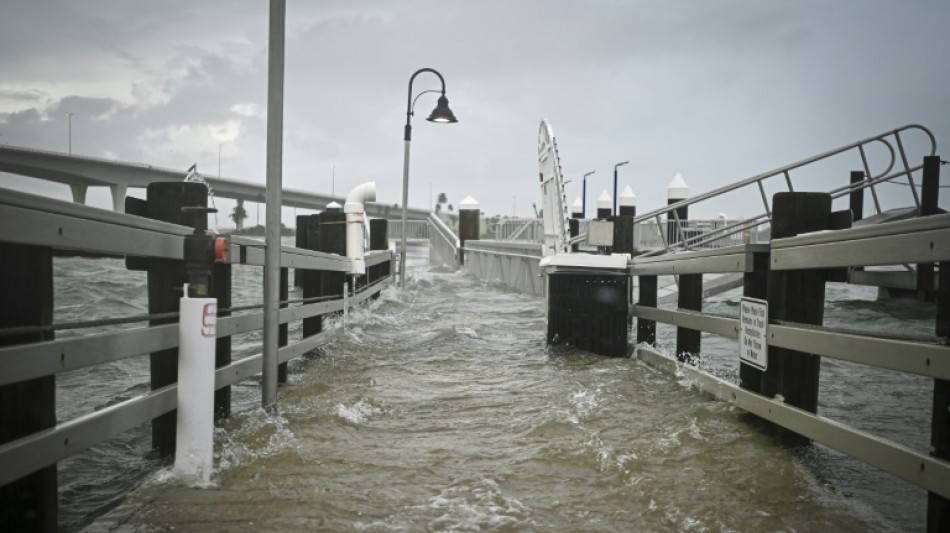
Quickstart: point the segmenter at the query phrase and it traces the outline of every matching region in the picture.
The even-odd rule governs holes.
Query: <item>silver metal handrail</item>
[[[936,140],[934,134],[924,126],[916,124],[909,124],[796,162],[669,205],[634,217],[634,222],[638,223],[653,219],[659,224],[663,223],[660,217],[664,216],[669,220],[674,219],[680,224],[677,210],[682,207],[693,205],[751,185],[758,187],[763,202],[765,213],[751,217],[763,224],[771,220],[771,209],[763,183],[767,179],[779,176],[784,177],[789,191],[794,191],[790,172],[837,155],[853,150],[859,151],[867,178],[862,182],[831,190],[832,197],[837,198],[858,190],[871,189],[876,211],[880,214],[881,208],[874,186],[901,176],[906,176],[913,192],[915,203],[919,208],[920,202],[913,179],[913,173],[921,169],[922,165],[910,167],[901,134],[914,129],[923,132],[930,139],[930,150],[928,155],[936,155]],[[872,174],[866,154],[866,147],[877,142],[884,144],[891,156],[885,170],[876,175]],[[680,241],[673,243],[665,242],[665,250],[687,247],[689,242]],[[903,169],[893,172],[899,154]],[[892,143],[896,143],[897,151]]]

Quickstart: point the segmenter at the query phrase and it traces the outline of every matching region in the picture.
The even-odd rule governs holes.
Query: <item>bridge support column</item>
[[[127,193],[127,186],[124,184],[114,184],[109,186],[112,195],[113,203],[113,208],[115,212],[125,212],[125,200]]]
[[[84,184],[70,184],[70,187],[74,203],[81,204],[85,204],[88,186]]]
[[[53,322],[53,284],[52,249],[16,244],[0,243],[0,291],[8,305],[0,306],[0,327],[45,326]],[[57,466],[53,464],[8,484],[0,488],[0,531],[53,532],[57,530]],[[55,375],[51,375],[0,386],[0,445],[55,426],[56,422],[55,401]],[[0,337],[0,347],[53,339],[53,332],[37,332]]]

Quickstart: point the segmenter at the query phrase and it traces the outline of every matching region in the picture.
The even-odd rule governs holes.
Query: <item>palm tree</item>
[[[248,215],[242,204],[243,203],[238,203],[233,210],[229,217],[235,224],[237,230],[243,230],[243,220],[249,217]]]

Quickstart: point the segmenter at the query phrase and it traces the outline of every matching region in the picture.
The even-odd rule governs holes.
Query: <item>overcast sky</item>
[[[932,1],[545,1],[287,1],[283,186],[343,195],[362,181],[377,181],[379,202],[401,202],[403,142],[408,79],[416,69],[429,66],[443,73],[457,125],[426,123],[438,95],[422,95],[413,122],[410,206],[427,207],[444,191],[453,207],[471,194],[488,214],[532,216],[532,203],[540,204],[536,139],[541,118],[551,121],[558,144],[569,204],[581,193],[581,176],[588,171],[588,216],[600,191],[612,188],[613,164],[630,160],[620,171],[620,185],[634,188],[640,213],[666,204],[667,185],[680,171],[694,195],[908,123],[923,123],[938,137],[937,153],[950,160],[950,1]],[[65,152],[69,141],[66,113],[72,113],[72,151],[78,154],[185,169],[196,161],[204,174],[217,175],[220,146],[222,176],[265,183],[268,1],[261,0],[129,2],[125,0],[2,0],[0,15],[0,143]],[[854,158],[817,169],[808,188],[827,190],[844,183],[861,160]],[[763,211],[753,195],[711,206],[692,216],[750,216]],[[0,174],[0,186],[69,198],[68,187]],[[912,203],[908,186],[881,186],[885,208]],[[923,136],[907,135],[911,164],[921,162]],[[440,87],[434,75],[417,76],[413,92]],[[89,191],[89,204],[111,205],[107,191]],[[217,206],[228,213],[234,203],[219,199]],[[943,190],[942,206],[947,208],[950,190]],[[248,205],[252,223],[257,211]]]

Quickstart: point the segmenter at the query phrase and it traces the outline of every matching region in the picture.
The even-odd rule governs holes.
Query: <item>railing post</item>
[[[279,274],[279,308],[288,308],[287,300],[289,299],[289,268],[281,266]],[[289,337],[289,323],[279,323],[278,332],[278,348],[284,347],[288,345]],[[287,370],[288,362],[278,363],[277,372],[277,383],[285,383],[288,378]]]
[[[459,204],[459,236],[460,246],[458,262],[460,267],[464,265],[464,252],[465,242],[469,240],[478,240],[480,236],[480,205],[474,198],[468,196]]]
[[[931,455],[945,461],[950,461],[950,381],[935,378],[933,396],[931,442]],[[936,336],[950,343],[950,287],[950,261],[940,261],[936,292]],[[922,215],[937,214],[937,195],[939,184],[940,159],[936,156],[924,157],[924,174],[922,192]],[[928,493],[928,532],[950,531],[950,500],[933,493]]]
[[[777,320],[821,326],[823,319],[826,272],[820,269],[783,271],[771,270],[768,277],[767,295],[770,323]],[[820,363],[820,356],[777,347],[768,346],[768,367],[764,375],[762,394],[770,398],[780,394],[785,403],[813,413],[817,412]],[[773,195],[772,238],[779,239],[810,232],[828,229],[831,223],[831,195],[826,193],[798,192],[782,192]]]
[[[232,297],[232,265],[225,263],[214,263],[211,284],[211,296],[217,299],[217,315],[219,319],[231,315]],[[229,418],[231,410],[231,386],[229,385],[216,390],[214,394],[214,413],[217,420]],[[229,365],[232,359],[232,341],[231,336],[216,338],[215,359],[215,367],[219,368]]]
[[[331,204],[320,214],[319,223],[319,246],[318,251],[335,254],[346,257],[346,249],[345,214],[337,204]],[[322,272],[320,277],[321,295],[342,297],[342,289],[345,279],[345,272]]]
[[[205,184],[197,182],[156,182],[148,185],[144,205],[131,198],[127,199],[127,212],[132,208],[140,216],[191,227],[193,216],[182,214],[182,207],[207,207],[208,188]],[[146,259],[144,265],[147,270],[148,296],[148,310],[150,315],[179,311],[179,302],[183,285],[189,281],[183,260]],[[177,382],[178,351],[177,347],[150,353],[150,384],[152,391]],[[152,445],[162,457],[175,455],[177,410],[173,411],[152,419]],[[177,323],[177,318],[167,319],[149,319],[149,326]],[[141,264],[137,258],[127,258],[127,267],[134,268]]]
[[[53,282],[52,249],[25,245],[0,243],[0,290],[6,305],[0,306],[0,327],[47,326],[53,322]],[[19,479],[0,488],[0,531],[57,531],[57,466],[53,464]],[[55,426],[55,374],[0,386],[0,445]],[[53,332],[41,333],[37,332],[0,337],[0,347],[53,339]]]
[[[388,223],[387,219],[375,218],[370,220],[370,239],[369,248],[373,251],[383,251],[389,249],[388,230]],[[368,282],[373,283],[382,278],[386,277],[387,273],[391,271],[391,266],[388,262],[374,265],[368,268]]]
[[[295,241],[295,247],[305,249],[308,238],[308,221],[311,215],[297,215],[296,218]],[[306,270],[294,268],[294,287],[303,287],[303,282]]]
[[[305,299],[321,296],[321,280],[322,272],[314,270],[303,270],[298,278],[302,280],[302,292]],[[306,216],[304,224],[306,237],[302,245],[303,249],[314,250],[319,250],[319,228],[320,214]],[[308,318],[304,318],[302,322],[302,333],[305,338],[322,332],[322,314]],[[300,231],[300,225],[297,230]]]
[[[743,273],[743,297],[766,300],[767,292],[770,257],[770,252],[751,252],[752,266],[752,271]],[[740,360],[739,385],[743,388],[758,393],[762,393],[763,371]]]
[[[863,219],[864,201],[864,189],[860,189],[856,190],[851,190],[849,197],[849,206],[853,214],[853,221],[856,222]],[[862,171],[852,171],[850,174],[850,183],[852,187],[864,182],[865,178],[865,173]]]
[[[658,296],[658,277],[654,275],[646,276],[638,276],[639,292],[637,306],[657,308]],[[648,320],[637,317],[637,344],[646,343],[652,346],[656,346],[656,322],[652,320]]]
[[[702,274],[679,275],[678,308],[696,311],[702,311]],[[681,327],[677,327],[677,345],[676,349],[677,359],[682,362],[693,362],[699,359],[701,348],[701,331]]]
[[[926,156],[923,161],[921,203],[919,216],[928,216],[938,214],[940,211],[938,206],[939,188],[940,160],[939,156]],[[931,301],[935,298],[934,278],[935,272],[933,263],[922,263],[917,265],[916,283],[917,295],[918,300]]]

